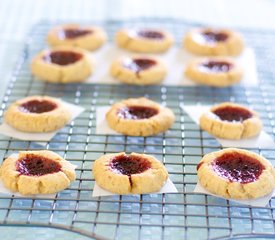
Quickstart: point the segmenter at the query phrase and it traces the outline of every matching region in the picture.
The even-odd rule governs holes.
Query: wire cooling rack
[[[258,72],[261,83],[257,88],[232,87],[224,89],[218,89],[207,87],[177,87],[151,86],[142,87],[122,85],[78,84],[59,85],[41,82],[34,79],[29,72],[29,63],[33,55],[46,46],[44,40],[46,32],[57,23],[41,22],[30,33],[25,49],[16,66],[1,107],[1,120],[6,106],[18,99],[26,96],[38,94],[60,97],[65,100],[85,107],[86,111],[59,132],[45,147],[58,153],[77,166],[77,178],[68,189],[56,194],[55,199],[47,198],[39,199],[4,195],[0,195],[0,225],[7,227],[13,226],[28,227],[25,231],[31,231],[30,227],[44,227],[57,228],[78,233],[76,240],[80,235],[98,239],[216,239],[256,237],[267,238],[275,238],[275,198],[271,199],[267,207],[250,207],[210,196],[192,193],[197,181],[196,165],[204,154],[221,149],[220,144],[213,138],[198,127],[180,107],[180,104],[212,104],[224,101],[233,101],[246,104],[260,113],[266,131],[274,138],[275,86],[272,82],[274,78],[274,68],[271,61],[275,51],[273,44],[275,33],[241,30],[249,46],[254,48],[257,56]],[[144,152],[155,156],[164,163],[169,172],[171,180],[175,183],[179,193],[102,197],[92,198],[92,191],[95,182],[91,172],[93,162],[102,154],[120,152]],[[95,134],[96,120],[96,108],[130,97],[139,97],[144,95],[155,101],[166,104],[176,114],[176,122],[168,132],[151,137],[133,137]],[[107,31],[111,39],[115,31],[124,25],[133,26],[157,26],[165,28],[174,33],[178,43],[186,30],[197,25],[182,21],[159,19],[138,20],[124,22],[113,21],[100,23]],[[4,159],[12,153],[28,149],[42,149],[36,142],[21,141],[0,135],[0,159]],[[266,157],[275,165],[275,150],[258,148],[252,150]],[[9,234],[16,228],[9,228],[3,239],[8,239]],[[61,238],[68,239],[65,232]],[[43,231],[44,236],[50,233]]]

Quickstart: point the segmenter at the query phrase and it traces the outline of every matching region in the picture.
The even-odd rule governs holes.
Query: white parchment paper
[[[105,116],[108,111],[110,108],[110,106],[100,106],[102,107],[97,107],[96,112],[96,134],[108,134],[121,135],[121,134],[115,131],[109,127]]]
[[[254,199],[241,200],[233,199],[227,199],[229,200],[240,203],[246,205],[248,205],[258,207],[265,207],[268,203],[272,197],[273,196],[275,196],[275,191],[274,189],[271,193],[262,197]],[[214,196],[221,198],[223,198],[222,197],[215,195],[206,190],[200,183],[197,183],[196,188],[195,186],[194,192],[199,193],[201,193]]]

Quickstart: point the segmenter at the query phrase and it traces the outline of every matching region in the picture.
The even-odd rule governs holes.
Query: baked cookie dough
[[[48,44],[54,47],[57,46],[64,46],[77,47],[92,51],[93,50],[97,49],[103,45],[107,41],[107,36],[103,29],[99,27],[93,26],[81,26],[77,24],[68,24],[66,25],[56,26],[48,32],[47,39]]]
[[[242,69],[233,59],[217,57],[213,57],[211,58],[202,58],[193,60],[188,63],[185,70],[185,75],[191,80],[197,83],[210,86],[219,87],[227,87],[237,83],[242,79],[243,73]]]
[[[215,136],[221,138],[238,140],[239,139],[252,137],[258,135],[261,131],[262,127],[262,123],[257,113],[256,112],[241,105],[229,102],[225,102],[212,107],[208,112],[202,114],[200,118],[200,125],[202,129]]]
[[[133,136],[149,136],[164,132],[171,127],[175,119],[174,113],[169,109],[160,105],[157,103],[145,98],[129,98],[131,99],[124,100],[118,103],[114,104],[106,114],[106,119],[109,126],[116,131],[123,134]]]
[[[183,40],[183,44],[186,50],[192,53],[197,55],[218,56],[236,56],[241,54],[244,48],[244,42],[242,36],[238,33],[234,31],[227,29],[202,28],[197,28],[199,29],[194,29],[188,32],[185,36]]]
[[[129,155],[127,155],[124,152],[116,154],[108,154],[102,156],[94,162],[93,171],[94,176],[96,181],[99,186],[111,192],[119,194],[140,194],[156,192],[160,190],[167,180],[168,176],[168,173],[163,164],[154,157],[149,155],[144,154],[132,153]]]
[[[54,83],[64,83],[79,82],[83,81],[90,76],[93,70],[93,64],[90,57],[86,51],[78,48],[70,47],[57,47],[53,49],[49,50],[44,50],[34,57],[31,64],[31,70],[34,76],[41,80]]]
[[[251,199],[261,197],[270,193],[275,188],[275,171],[270,162],[263,157],[253,152],[234,148],[229,148],[220,151],[209,153],[203,157],[197,167],[198,177],[200,184],[206,189],[212,193],[226,198],[243,199]]]
[[[74,181],[76,177],[75,171],[75,167],[70,163],[57,154],[53,152],[45,150],[40,151],[23,151],[19,152],[19,156],[11,156],[6,159],[2,164],[0,168],[0,176],[5,186],[9,189],[14,192],[18,192],[24,195],[33,194],[46,194],[55,193],[60,191],[68,187],[72,181]]]
[[[7,123],[14,128],[23,132],[49,132],[54,131],[61,128],[69,122],[71,118],[71,114],[68,108],[58,99],[52,97],[44,96],[30,96],[17,101],[12,104],[7,110],[4,115],[4,118]]]
[[[165,64],[159,59],[155,57],[122,57],[117,59],[112,63],[110,71],[111,75],[115,78],[124,83],[130,84],[141,85],[146,85],[155,84],[160,82],[166,77],[167,71]]]
[[[169,33],[165,31],[157,29],[123,29],[119,31],[118,31],[116,35],[115,40],[118,46],[122,48],[126,49],[130,51],[145,53],[155,53],[167,51],[170,48],[174,41],[173,36]]]

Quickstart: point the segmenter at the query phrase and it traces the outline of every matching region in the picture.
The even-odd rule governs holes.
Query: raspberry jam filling
[[[155,40],[162,40],[164,38],[164,34],[158,31],[150,30],[139,30],[138,32],[137,30],[137,34],[139,37]]]
[[[200,162],[197,166],[196,170],[197,168],[197,172],[198,171],[202,165],[203,163],[204,162]]]
[[[45,157],[40,156],[32,154],[29,154],[24,157],[20,159],[16,162],[16,171],[20,172],[20,174],[30,176],[41,176],[43,175],[55,173],[61,171],[61,166],[59,163]]]
[[[213,112],[215,115],[219,117],[219,119],[224,120],[222,121],[237,122],[242,122],[252,117],[252,113],[248,110],[244,108],[233,106],[227,106],[223,107],[220,107],[214,111]]]
[[[228,72],[233,68],[233,64],[230,63],[225,61],[215,61],[211,60],[203,63],[199,65],[199,69],[203,71],[212,72]]]
[[[125,119],[135,120],[144,119],[148,119],[152,117],[157,114],[158,114],[158,110],[154,108],[150,107],[140,106],[128,106],[130,107],[125,107],[118,110],[118,117]]]
[[[58,34],[60,39],[72,39],[87,35],[88,34],[92,33],[92,31],[90,30],[78,28],[67,28],[69,29],[64,29],[59,32],[59,34]]]
[[[203,31],[201,34],[205,41],[209,43],[223,42],[227,40],[229,36],[228,35],[227,33],[218,31]]]
[[[130,155],[129,156],[125,155],[119,155],[121,156],[114,157],[111,161],[109,167],[110,165],[111,170],[117,173],[125,175],[130,176],[133,174],[138,174],[143,172],[151,168],[151,164],[147,159],[136,156]]]
[[[265,168],[258,160],[248,155],[236,152],[231,152],[233,153],[226,153],[216,159],[212,164],[212,168],[220,177],[228,179],[231,182],[248,183],[256,181],[258,179],[262,172]]]
[[[48,54],[44,56],[43,55],[43,60],[50,63],[57,64],[63,66],[67,65],[72,64],[80,60],[83,56],[82,54],[70,51],[53,51]]]
[[[53,102],[46,100],[30,100],[20,105],[19,108],[20,111],[26,113],[41,113],[48,112],[52,111],[57,108],[57,104]]]
[[[125,67],[137,73],[139,73],[141,71],[146,70],[152,67],[156,64],[156,61],[155,61],[151,59],[139,58],[141,59],[130,59],[124,62],[123,65]]]

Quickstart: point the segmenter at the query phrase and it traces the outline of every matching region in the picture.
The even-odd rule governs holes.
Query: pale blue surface
[[[59,19],[75,21],[106,19],[126,19],[129,17],[150,16],[175,17],[181,17],[193,20],[214,23],[219,19],[219,24],[223,25],[238,26],[262,27],[275,28],[274,12],[274,1],[252,1],[256,6],[243,19],[243,7],[248,1],[227,1],[232,3],[225,3],[225,1],[192,1],[170,1],[171,4],[164,6],[164,1],[144,1],[143,5],[138,4],[142,1],[89,1],[84,0],[76,1],[68,0],[64,1],[50,0],[46,1],[16,0],[0,0],[0,24],[1,28],[0,41],[0,71],[2,83],[0,89],[0,97],[3,93],[5,84],[8,80],[13,68],[18,55],[22,50],[26,34],[34,23],[42,19],[48,19],[52,20]],[[63,239],[74,240],[89,239],[72,233],[59,230],[46,228],[40,229],[35,228],[5,227],[0,227],[0,234],[1,239],[9,240],[20,239],[36,240]],[[162,219],[150,218],[149,212],[160,212],[158,205],[150,204],[144,207],[148,214],[143,216],[143,221],[149,224],[157,223]],[[121,221],[126,222],[137,222],[139,217],[130,213],[140,206],[133,204],[124,207],[125,212],[130,212],[122,217]],[[158,239],[161,229],[157,228],[148,230],[144,227],[142,233],[143,239]],[[121,227],[119,239],[136,239],[137,236],[131,236],[132,229],[128,227]],[[233,219],[232,224],[237,229],[250,231],[249,226],[243,221]],[[257,223],[255,223],[257,231],[268,232],[274,231],[272,221],[267,221],[264,227],[257,229]],[[164,233],[165,237],[174,236],[178,236],[179,239],[185,237],[184,232],[179,233],[172,228]],[[213,218],[209,219],[210,224],[226,226],[228,225],[227,219]],[[236,215],[249,216],[247,209],[241,209],[237,208],[231,211],[231,215]],[[56,220],[57,222],[64,223],[70,220],[71,214],[59,214]],[[193,206],[188,206],[186,210],[191,214],[199,214],[205,209]],[[195,235],[199,238],[204,238],[206,233],[192,228],[189,233],[191,237]],[[165,209],[171,213],[176,213],[183,212],[185,209],[170,205]],[[218,214],[226,210],[226,208],[213,207],[208,209],[210,214]],[[117,216],[111,216],[103,213],[99,216],[101,221],[112,221]],[[34,220],[41,221],[47,219],[48,214],[33,214]],[[181,216],[168,219],[164,218],[166,222],[172,224],[184,220]],[[188,217],[185,219],[189,224],[194,225],[198,224],[198,218],[194,217]],[[204,196],[194,198],[191,196],[186,200],[192,202],[204,202]],[[22,212],[13,216],[15,220],[25,219],[27,212]],[[94,218],[91,214],[84,213],[77,216],[81,219]],[[114,229],[111,225],[106,232],[106,237],[114,235]],[[80,207],[85,208],[95,208],[94,203],[87,203]],[[225,235],[229,232],[222,230],[225,232],[217,231],[217,236]],[[108,206],[106,203],[105,209],[113,210],[114,206]],[[24,202],[18,202],[20,206],[30,203]],[[185,152],[192,151],[192,148],[185,148]],[[4,211],[0,211],[0,216],[3,216]],[[98,231],[100,231],[102,226],[98,226]],[[218,17],[212,13],[216,11]],[[261,214],[261,210],[254,213]],[[190,161],[197,161],[197,158]],[[212,233],[212,238],[216,235]],[[190,181],[195,179],[186,179]],[[206,224],[201,221],[200,224]]]

